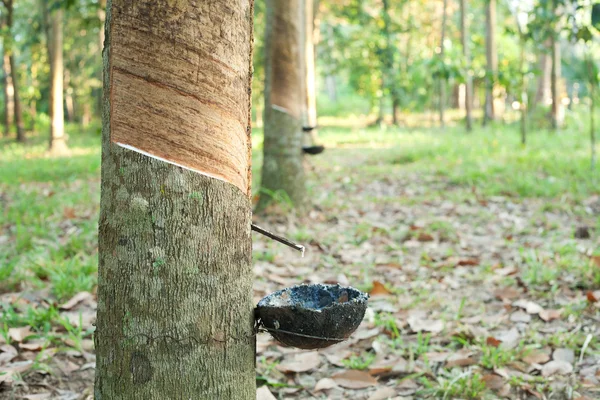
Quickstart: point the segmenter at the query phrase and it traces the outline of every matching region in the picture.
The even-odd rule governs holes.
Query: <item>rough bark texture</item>
[[[64,128],[64,121],[63,66],[63,35],[62,31],[63,17],[63,11],[61,8],[49,12],[49,34],[48,47],[50,59],[51,82],[50,95],[50,110],[51,126],[49,146],[50,152],[56,154],[63,154],[67,152],[66,138]]]
[[[4,105],[4,135],[5,137],[9,136],[10,132],[10,128],[13,122],[14,112],[14,88],[12,80],[12,76],[10,72],[10,62],[8,54],[4,49],[3,60],[3,78],[4,88],[3,86],[5,100]]]
[[[484,120],[483,119],[484,124],[495,119],[494,94],[494,87],[496,83],[496,77],[498,69],[497,49],[496,40],[496,0],[487,0],[486,13],[486,42],[487,80],[485,101]]]
[[[472,131],[472,106],[473,84],[472,77],[470,73],[470,67],[471,63],[469,42],[470,38],[468,34],[467,19],[466,15],[467,9],[466,0],[460,0],[460,15],[461,39],[466,72],[465,75],[465,94],[464,101],[466,113],[466,117],[465,122],[467,131]]]
[[[302,0],[267,0],[266,7],[267,13],[265,43],[266,54],[265,77],[264,142],[264,154],[261,187],[261,196],[256,209],[261,212],[272,200],[276,192],[287,197],[296,208],[302,208],[305,198],[305,187],[302,157],[302,134],[301,126],[302,94],[300,31],[302,20]]]
[[[187,112],[194,122],[210,121],[218,109],[222,124],[202,125],[201,133],[221,139],[224,148],[235,142],[231,126],[243,123],[246,141],[240,145],[245,152],[249,147],[252,22],[253,0],[115,0],[108,2],[106,32],[103,121],[102,190],[99,236],[99,296],[96,338],[97,361],[95,395],[96,400],[131,399],[255,399],[255,339],[253,333],[252,283],[249,188],[222,181],[123,147],[115,143],[114,132],[143,130],[148,137],[167,130],[175,123],[170,113],[172,104],[188,107]],[[192,146],[199,128],[183,123],[174,134],[187,138],[177,143]],[[135,96],[143,96],[135,108],[116,109]],[[153,125],[136,126],[138,116],[131,113],[146,115]],[[136,61],[135,55],[147,51],[154,56]],[[249,170],[250,158],[245,158],[244,171]],[[159,89],[162,97],[153,95]]]

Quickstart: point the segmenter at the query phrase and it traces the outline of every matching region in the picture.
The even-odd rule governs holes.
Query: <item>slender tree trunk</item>
[[[535,99],[535,105],[539,104],[546,105],[549,103],[551,97],[550,82],[551,71],[552,65],[552,61],[550,55],[546,51],[542,51],[539,56],[539,66],[540,72]],[[548,43],[546,47],[551,47]]]
[[[445,115],[446,89],[446,80],[445,76],[439,76],[439,116],[440,126],[443,130],[445,127]],[[443,62],[445,54],[445,47],[444,45],[446,33],[448,0],[443,0],[442,19],[441,33],[440,46],[440,58]]]
[[[304,10],[304,27],[303,31],[304,35],[303,39],[304,45],[304,88],[305,92],[304,101],[304,125],[310,127],[317,127],[317,121],[316,86],[315,57],[314,34],[314,4],[313,0],[304,0],[305,5]],[[315,143],[317,138],[318,133],[317,129],[310,130],[310,135],[313,143]]]
[[[303,63],[300,39],[303,10],[302,0],[267,0],[266,7],[267,11],[265,43],[266,54],[265,77],[264,154],[261,187],[262,191],[256,211],[262,211],[272,201],[274,196],[282,195],[297,208],[302,208],[305,201],[305,184],[302,157],[302,67]]]
[[[466,14],[467,10],[466,0],[460,0],[460,9],[461,15],[460,19],[461,33],[461,39],[466,70],[465,77],[465,103],[466,117],[465,122],[467,131],[472,131],[472,106],[473,84],[472,77],[470,73],[471,63],[470,54],[469,39]]]
[[[562,124],[562,105],[559,93],[559,81],[561,73],[561,58],[560,43],[556,34],[552,34],[552,44],[551,42],[552,50],[551,86],[552,104],[552,125],[553,129],[559,129]]]
[[[112,0],[107,11],[104,90],[101,207],[99,227],[99,268],[97,329],[95,335],[97,356],[95,399],[231,399],[252,400],[256,399],[254,318],[252,299],[250,171],[250,107],[253,0],[216,0],[205,2]],[[185,60],[176,57],[181,54],[194,54]],[[139,63],[148,53],[154,56]]]
[[[487,0],[486,13],[486,56],[487,62],[486,85],[485,108],[483,121],[484,125],[495,119],[494,94],[494,88],[496,83],[498,66],[496,36],[496,0]]]
[[[19,92],[19,83],[17,74],[17,70],[14,56],[12,53],[9,58],[11,69],[12,80],[14,91],[14,119],[17,131],[17,142],[25,142],[26,139],[22,113],[22,110]]]
[[[50,113],[51,125],[49,147],[49,151],[54,154],[63,154],[67,152],[66,138],[64,128],[64,104],[63,81],[64,77],[63,68],[63,35],[62,30],[63,26],[63,10],[59,8],[48,12],[49,28],[48,47],[50,59],[51,84],[50,91]]]
[[[527,92],[526,77],[524,69],[525,63],[525,42],[521,30],[519,30],[520,40],[520,56],[519,60],[520,66],[519,70],[521,81],[520,111],[521,113],[520,129],[521,133],[521,142],[524,146],[526,144],[527,130]]]
[[[389,10],[389,0],[383,0],[382,5],[383,3],[383,32],[386,42],[383,64],[384,66],[384,81],[389,90],[389,94],[391,98],[392,108],[392,122],[396,127],[398,124],[398,110],[400,105],[400,101],[395,70],[395,63],[394,61],[396,50],[392,37],[390,26],[392,21]]]
[[[5,100],[4,105],[4,136],[7,137],[10,135],[10,130],[13,122],[14,114],[14,88],[12,79],[12,75],[10,71],[10,60],[8,54],[4,48],[2,67],[3,65],[4,97]]]
[[[66,88],[65,92],[65,102],[67,121],[72,123],[75,122],[75,102],[73,94],[73,89],[71,86],[70,70],[65,69],[64,74],[64,84]]]
[[[19,84],[13,46],[13,35],[12,31],[13,23],[13,7],[14,5],[13,0],[5,0],[4,3],[6,10],[6,27],[8,31],[9,40],[4,42],[4,52],[9,56],[3,61],[7,64],[10,71],[10,78],[13,90],[12,97],[14,120],[16,126],[17,136],[16,138],[17,142],[25,142],[25,133],[22,115],[22,110],[19,92]]]
[[[588,53],[586,62],[588,71],[588,76],[590,80],[590,133],[591,155],[591,169],[594,170],[596,163],[596,148],[595,125],[595,94],[597,83],[593,76],[594,71],[593,64],[593,55],[589,49],[589,55]]]

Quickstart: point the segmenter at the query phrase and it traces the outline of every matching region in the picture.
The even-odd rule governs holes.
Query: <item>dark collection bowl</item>
[[[348,338],[360,324],[363,318],[367,307],[368,295],[352,287],[343,287],[339,285],[313,284],[308,285],[305,284],[291,287],[272,293],[260,300],[257,306],[257,314],[263,326],[277,340],[286,345],[303,349],[313,349],[324,348],[340,342]]]

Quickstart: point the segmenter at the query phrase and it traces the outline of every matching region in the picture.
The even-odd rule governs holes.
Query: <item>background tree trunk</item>
[[[445,76],[439,76],[439,102],[438,106],[440,127],[443,129],[445,128],[445,116],[446,90],[446,80]],[[445,47],[444,45],[446,33],[446,28],[448,0],[443,0],[442,17],[441,35],[440,42],[440,58],[443,63],[445,53]]]
[[[101,205],[99,232],[98,318],[95,337],[97,356],[95,399],[255,399],[255,345],[252,295],[250,173],[250,99],[253,0],[213,0],[209,2],[193,2],[113,0],[107,12],[107,36],[105,56]],[[194,54],[194,58],[178,59],[183,53]]]
[[[498,65],[496,38],[496,0],[487,0],[486,13],[486,58],[487,62],[486,85],[485,107],[484,114],[484,125],[488,122],[495,119],[494,94],[494,89],[497,77]]]
[[[3,61],[2,65],[3,69],[3,79],[4,87],[3,85],[4,97],[5,100],[4,105],[4,136],[7,137],[10,135],[10,129],[13,123],[14,115],[14,88],[12,80],[12,75],[10,71],[10,62],[8,54],[5,48],[3,50]]]
[[[262,210],[273,200],[275,193],[283,194],[296,208],[302,208],[305,200],[305,183],[302,158],[302,132],[301,128],[302,100],[302,67],[303,63],[300,39],[303,10],[302,0],[267,0],[266,7],[267,13],[265,43],[266,58],[265,73],[264,148],[264,154],[261,187],[262,192],[257,207],[258,212]]]
[[[460,15],[461,38],[464,60],[465,58],[465,67],[466,71],[465,76],[465,98],[464,96],[466,116],[465,122],[467,131],[472,131],[472,108],[473,84],[472,77],[470,73],[470,68],[471,64],[469,43],[470,37],[468,34],[467,19],[466,15],[467,9],[466,0],[460,0],[460,9],[461,17]]]
[[[14,4],[13,0],[4,0],[3,2],[6,9],[6,25],[8,40],[4,39],[4,49],[5,55],[4,62],[9,73],[10,77],[10,83],[6,85],[10,88],[12,85],[12,110],[17,133],[16,142],[25,142],[25,133],[22,115],[22,111],[19,92],[19,84],[13,46],[13,35],[12,30],[13,26]],[[9,98],[11,97],[9,93]]]
[[[550,55],[544,51],[539,54],[539,66],[540,72],[535,99],[535,103],[545,105],[549,104],[551,98],[550,81],[551,72],[552,66],[552,60]]]
[[[50,113],[51,125],[49,147],[50,152],[54,154],[63,154],[67,152],[66,138],[64,128],[64,104],[63,81],[64,77],[63,68],[63,36],[62,32],[63,16],[63,10],[59,7],[58,9],[49,11],[48,16],[49,22],[48,51],[50,59],[51,86],[50,89]]]
[[[304,87],[305,91],[304,102],[304,125],[310,127],[317,127],[316,84],[315,55],[314,36],[314,20],[315,16],[314,7],[314,0],[303,0],[305,4],[304,11],[304,57]],[[316,128],[309,132],[314,144],[318,133]]]
[[[551,86],[552,106],[551,110],[552,118],[552,125],[553,129],[559,129],[562,125],[562,104],[559,91],[559,81],[561,74],[561,55],[560,42],[556,36],[556,34],[553,34],[551,42],[551,48],[552,50],[551,55],[552,59],[551,76]]]

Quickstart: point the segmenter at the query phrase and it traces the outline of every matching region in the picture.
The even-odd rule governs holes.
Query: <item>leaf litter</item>
[[[548,398],[559,390],[573,392],[573,398],[597,398],[600,381],[600,282],[592,283],[600,263],[600,257],[594,253],[600,246],[598,237],[574,238],[576,227],[594,224],[585,215],[553,211],[548,200],[516,199],[507,195],[490,197],[453,184],[443,177],[410,173],[395,167],[386,167],[386,174],[363,177],[359,165],[348,165],[347,158],[339,156],[319,165],[319,174],[326,177],[314,199],[316,206],[306,219],[289,222],[273,216],[260,221],[266,227],[286,235],[301,233],[307,248],[306,258],[258,236],[254,237],[255,300],[277,289],[304,282],[337,282],[369,291],[372,297],[363,324],[347,342],[316,352],[303,352],[281,346],[264,333],[257,336],[257,374],[266,376],[266,384],[257,389],[257,399],[409,399],[434,398],[446,374],[454,374],[453,385],[467,385],[479,376],[485,391],[509,398]],[[0,295],[1,304],[23,314],[27,309],[46,310],[53,307],[65,323],[53,321],[48,332],[33,326],[12,326],[0,339],[0,395],[4,393],[31,399],[91,399],[95,360],[91,338],[96,308],[94,291],[83,291],[60,303],[47,292],[38,294],[33,289]],[[97,206],[92,211],[64,208],[65,229],[72,229],[81,217],[97,218]],[[355,177],[351,185],[336,177],[341,174]],[[43,359],[44,369],[33,368],[35,359]],[[8,230],[1,243],[13,241]],[[344,165],[344,171],[336,170],[333,165]],[[31,389],[43,381],[38,392]]]

